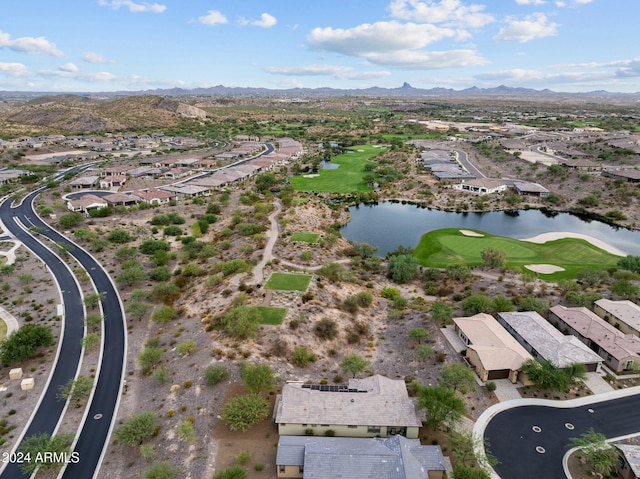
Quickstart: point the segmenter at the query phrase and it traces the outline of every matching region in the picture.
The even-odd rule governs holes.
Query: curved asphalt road
[[[28,227],[35,226],[42,228],[42,234],[57,243],[66,243],[74,246],[70,253],[78,260],[91,277],[97,291],[107,293],[102,305],[104,317],[101,361],[91,402],[88,406],[87,419],[83,426],[74,449],[79,455],[79,463],[67,465],[62,477],[72,479],[96,477],[113,424],[122,387],[126,354],[126,324],[121,302],[116,289],[108,275],[91,255],[48,226],[34,212],[32,203],[38,191],[27,196],[19,206],[10,209],[7,201],[0,206],[0,214],[6,227],[47,263],[58,278],[58,271],[55,257],[29,235],[18,228],[8,217],[15,215]],[[52,433],[61,415],[63,403],[56,398],[58,386],[75,375],[80,354],[80,343],[84,330],[82,306],[77,284],[73,292],[61,283],[65,308],[65,331],[59,360],[43,400],[25,436],[44,431]],[[7,467],[0,477],[8,479],[23,477],[18,470]],[[80,310],[69,310],[76,303],[80,305]],[[70,276],[69,270],[61,266]]]
[[[640,430],[640,395],[637,394],[610,400],[585,404],[570,408],[538,405],[529,405],[517,406],[500,412],[491,418],[484,431],[490,453],[500,461],[493,469],[502,479],[543,478],[548,479],[566,479],[562,462],[564,455],[571,447],[569,443],[572,437],[577,437],[591,428],[609,438],[613,438],[635,434]],[[534,426],[540,427],[540,432],[534,431]],[[538,451],[538,447],[544,448]]]

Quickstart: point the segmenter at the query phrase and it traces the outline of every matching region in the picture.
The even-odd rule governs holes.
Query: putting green
[[[601,249],[582,239],[568,238],[560,239],[541,244],[528,242],[481,232],[482,236],[467,236],[454,227],[432,231],[423,235],[415,253],[422,265],[433,267],[446,267],[453,264],[463,264],[474,266],[483,264],[481,254],[483,250],[492,247],[506,252],[506,267],[524,268],[526,264],[549,264],[561,267],[565,270],[548,274],[539,273],[540,277],[547,280],[573,279],[579,271],[600,270],[615,267],[619,258]]]

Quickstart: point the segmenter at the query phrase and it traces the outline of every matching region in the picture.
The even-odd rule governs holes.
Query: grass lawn
[[[433,267],[444,267],[454,264],[463,264],[473,266],[482,264],[481,253],[486,248],[493,247],[506,252],[506,267],[511,268],[520,268],[525,272],[524,264],[550,264],[562,267],[566,270],[550,274],[537,274],[542,279],[552,281],[575,278],[578,272],[589,270],[595,271],[615,267],[620,257],[611,254],[581,239],[568,238],[537,244],[481,232],[485,236],[481,237],[464,236],[456,227],[432,231],[423,235],[415,253],[422,265]]]
[[[258,310],[259,310],[262,317],[261,324],[270,325],[280,325],[285,317],[287,311],[286,308],[279,308],[262,306],[258,306]]]
[[[311,275],[299,274],[273,273],[265,285],[265,289],[278,290],[306,291],[311,281]]]
[[[290,240],[292,242],[303,242],[311,244],[317,243],[320,237],[320,234],[312,233],[296,232],[291,235]]]
[[[8,328],[4,320],[0,319],[0,341],[2,341],[6,336]]]
[[[374,190],[362,179],[366,174],[365,165],[371,163],[369,159],[386,152],[389,148],[376,145],[359,145],[349,148],[350,153],[345,153],[332,158],[332,163],[341,165],[336,169],[320,169],[317,177],[307,178],[300,176],[290,178],[290,183],[296,191],[311,191],[337,193],[367,192]]]

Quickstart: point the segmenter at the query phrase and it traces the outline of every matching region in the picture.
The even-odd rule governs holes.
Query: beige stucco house
[[[570,308],[559,305],[550,308],[549,320],[563,330],[567,330],[571,334],[575,336],[603,358],[606,366],[615,371],[619,372],[630,369],[636,365],[640,365],[640,337],[619,330],[585,307],[576,307]]]
[[[299,382],[285,384],[281,394],[277,397],[274,412],[274,421],[278,426],[279,435],[303,436],[311,434],[323,435],[330,429],[337,437],[385,437],[397,434],[412,438],[417,438],[419,429],[422,424],[417,415],[415,406],[408,394],[404,380],[393,380],[379,375],[375,375],[364,379],[351,379],[347,386],[321,385],[304,384]]]
[[[533,358],[490,314],[480,313],[473,316],[453,319],[455,330],[458,336],[467,346],[466,355],[467,362],[473,367],[481,380],[486,381],[507,378],[514,384],[519,381],[526,385],[529,384],[528,378],[520,369],[523,363]]]
[[[601,317],[624,333],[633,334],[640,337],[640,306],[628,300],[619,301],[615,301],[607,299],[599,299],[594,304],[594,312]]]

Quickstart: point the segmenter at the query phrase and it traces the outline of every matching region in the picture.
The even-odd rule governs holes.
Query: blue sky
[[[113,91],[179,87],[188,88],[213,86],[282,88],[301,87],[366,88],[371,86],[398,87],[407,82],[417,88],[444,87],[458,89],[504,85],[572,92],[599,90],[640,93],[640,52],[637,22],[640,17],[640,0],[239,0],[231,1],[211,0],[3,0],[0,21],[0,90],[61,91]]]

